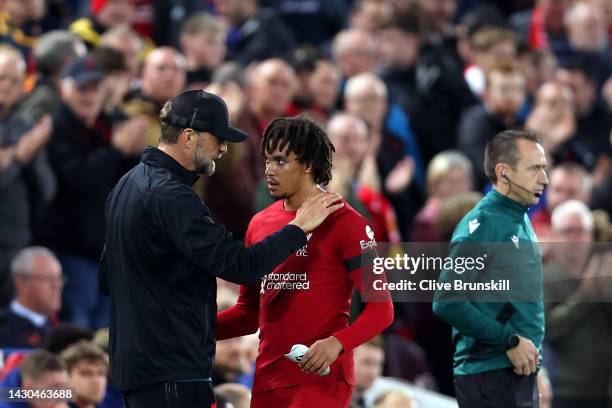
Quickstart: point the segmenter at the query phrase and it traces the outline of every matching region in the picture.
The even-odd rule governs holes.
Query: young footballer
[[[375,250],[376,243],[373,231],[367,221],[345,202],[344,207],[332,214],[318,227],[308,235],[308,243],[255,285],[243,287],[236,305],[217,316],[218,340],[253,333],[260,329],[260,345],[256,366],[251,407],[292,407],[349,407],[354,382],[353,349],[383,331],[393,321],[393,308],[391,300],[368,303],[358,318],[349,326],[349,306],[353,288],[361,289],[361,253]],[[262,152],[266,159],[265,175],[269,192],[277,201],[254,216],[250,223],[245,237],[246,245],[251,245],[264,239],[295,217],[296,211],[306,199],[317,194],[330,179],[334,148],[323,129],[305,116],[275,119],[264,132]],[[296,343],[306,345],[309,349],[298,365],[284,357]]]

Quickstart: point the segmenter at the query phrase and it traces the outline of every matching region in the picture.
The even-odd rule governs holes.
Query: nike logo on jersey
[[[478,219],[473,219],[468,222],[469,233],[472,234],[480,225]]]

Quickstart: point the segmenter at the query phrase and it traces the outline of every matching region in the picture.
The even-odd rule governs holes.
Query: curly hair
[[[335,149],[323,127],[308,115],[300,115],[295,117],[285,117],[276,119],[269,124],[264,133],[261,148],[262,155],[270,154],[277,149],[283,150],[287,147],[287,153],[293,152],[297,157],[299,163],[312,165],[315,183],[325,185],[331,180],[332,157]]]

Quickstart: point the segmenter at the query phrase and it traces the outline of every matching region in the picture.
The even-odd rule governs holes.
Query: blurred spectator
[[[568,38],[570,46],[576,50],[598,53],[604,53],[609,50],[608,46],[607,29],[605,17],[602,9],[592,2],[586,1],[578,1],[565,12],[565,21]]]
[[[135,7],[135,0],[92,0],[90,8],[91,14],[75,21],[69,26],[69,30],[81,38],[90,50],[100,45],[101,37],[106,31],[116,26],[123,25],[130,26],[134,19],[136,10]]]
[[[609,386],[612,379],[612,330],[609,319],[612,314],[611,304],[596,301],[606,299],[602,286],[610,285],[609,280],[597,280],[612,271],[612,255],[608,252],[600,253],[589,257],[591,243],[593,239],[593,218],[587,206],[575,199],[560,204],[552,213],[552,241],[556,243],[553,249],[554,259],[546,264],[544,270],[545,292],[547,302],[546,313],[546,341],[557,353],[556,361],[555,390],[553,398],[553,408],[584,407],[608,407],[612,399]]]
[[[370,131],[370,153],[367,157],[376,158],[376,163],[368,164],[376,167],[382,182],[380,186],[369,184],[375,190],[380,190],[389,200],[393,206],[396,213],[401,235],[405,234],[412,218],[420,206],[422,200],[418,182],[423,180],[423,172],[420,152],[408,121],[403,112],[397,105],[388,106],[387,87],[378,77],[370,73],[365,73],[352,77],[347,83],[345,93],[345,103],[347,111],[357,115],[365,121]]]
[[[80,326],[67,323],[58,323],[48,334],[42,348],[43,348],[55,354],[59,354],[71,345],[76,343],[81,340],[92,341],[94,334],[90,329]]]
[[[553,50],[559,55],[559,58],[565,58],[565,53],[579,52],[588,55],[597,79],[598,89],[612,74],[612,56],[610,53],[611,48],[608,42],[608,36],[604,12],[597,4],[587,1],[578,1],[565,12],[565,23],[568,36],[568,45]]]
[[[10,306],[0,312],[0,347],[36,347],[40,346],[54,324],[55,315],[61,307],[61,297],[64,280],[61,267],[54,254],[44,247],[28,247],[19,252],[11,263],[11,273],[16,291],[16,295]]]
[[[109,371],[107,380],[107,384],[104,399],[102,403],[96,408],[124,408],[123,393],[112,383],[112,379]],[[109,353],[109,328],[105,327],[96,331],[92,341],[98,347],[103,350],[107,356]]]
[[[214,10],[213,4],[217,0],[175,0],[171,1],[149,0],[137,0],[137,15],[132,26],[139,34],[145,38],[150,37],[144,33],[152,33],[151,37],[155,42],[150,45],[155,46],[170,46],[178,48],[181,28],[184,21],[189,16],[204,9],[210,11]]]
[[[243,236],[249,221],[254,214],[254,205],[253,198],[258,185],[264,176],[264,160],[260,149],[261,137],[266,127],[272,120],[285,114],[293,97],[297,84],[295,72],[287,63],[279,59],[270,59],[257,64],[248,72],[247,102],[242,110],[235,114],[234,125],[248,133],[249,137],[244,143],[228,145],[228,152],[218,161],[216,173],[207,179],[205,185],[206,202],[216,221],[225,225],[230,232],[239,237]]]
[[[37,350],[29,355],[21,365],[19,370],[14,370],[10,374],[0,385],[3,387],[22,387],[26,390],[43,389],[49,389],[64,390],[68,388],[69,384],[67,370],[65,362],[59,357],[45,350]],[[34,401],[17,403],[13,402],[0,402],[0,408],[69,408],[66,402],[52,402],[39,399]]]
[[[373,408],[418,408],[418,404],[412,397],[402,390],[393,390],[389,391],[386,391],[379,395],[375,398],[373,404]]]
[[[77,58],[85,55],[86,49],[83,42],[74,35],[66,31],[57,30],[46,33],[39,38],[33,50],[33,55],[36,68],[36,75],[34,88],[25,97],[21,103],[19,109],[34,120],[38,122],[45,114],[53,114],[57,109],[60,103],[60,97],[61,77],[63,70]]]
[[[541,241],[546,241],[549,236],[551,224],[551,215],[557,206],[569,200],[576,200],[581,202],[588,206],[590,202],[592,184],[589,175],[582,166],[570,162],[562,163],[552,169],[549,174],[549,184],[546,190],[546,207],[539,210],[532,217],[532,223],[534,230]]]
[[[417,0],[417,3],[423,11],[427,26],[426,29],[428,32],[426,37],[433,37],[449,35],[453,32],[452,24],[452,20],[455,15],[457,4],[457,0]],[[442,39],[430,38],[428,39],[433,41],[434,43]]]
[[[604,23],[606,28],[609,44],[612,44],[612,3],[606,0],[588,0],[593,4],[600,8],[603,15]]]
[[[288,56],[296,44],[292,33],[282,21],[274,10],[261,8],[258,5],[258,0],[216,0],[216,6],[219,13],[228,20],[230,27],[227,39],[227,60],[239,62],[243,67],[254,61],[260,61],[271,58]]]
[[[145,146],[157,146],[161,133],[160,128],[159,113],[165,102],[179,95],[185,89],[186,75],[186,64],[184,56],[172,47],[159,47],[148,54],[144,64],[140,87],[133,90],[126,95],[121,109],[131,117],[142,115],[147,119],[148,124],[145,136]]]
[[[349,24],[351,28],[362,30],[375,34],[388,23],[391,18],[394,11],[393,6],[391,3],[385,0],[357,0],[353,3],[349,18]]]
[[[216,386],[227,383],[237,382],[240,375],[251,370],[244,352],[242,338],[237,337],[216,342],[215,363],[212,375],[213,385]]]
[[[127,66],[130,79],[130,85],[134,85],[138,80],[140,76],[141,60],[144,46],[143,42],[137,34],[132,29],[125,25],[119,25],[108,30],[102,35],[100,45],[102,47],[108,47],[120,52],[123,56],[124,61]]]
[[[466,83],[461,72],[435,57],[430,55],[421,55],[420,50],[422,39],[422,28],[419,15],[414,12],[400,14],[396,13],[390,23],[381,33],[384,67],[381,76],[390,91],[390,100],[400,105],[410,120],[410,125],[415,134],[422,152],[424,163],[428,162],[433,156],[441,151],[454,148],[456,144],[456,134],[461,112],[469,106],[477,102]]]
[[[104,79],[100,85],[98,95],[98,106],[101,106],[100,111],[105,113],[110,116],[116,115],[124,99],[130,88],[130,77],[127,65],[121,52],[110,47],[104,46],[100,46],[94,50],[93,55],[104,75]]]
[[[37,227],[37,240],[55,250],[66,274],[70,279],[64,293],[64,310],[67,320],[94,329],[107,324],[108,314],[107,301],[99,292],[97,283],[98,263],[105,237],[104,216],[104,203],[109,192],[125,171],[131,167],[142,150],[146,122],[138,118],[119,124],[100,109],[100,84],[105,77],[98,63],[91,55],[77,60],[67,68],[62,83],[62,104],[53,119],[53,134],[48,146],[49,158],[58,179],[58,194],[54,201],[44,213]]]
[[[77,408],[94,408],[103,401],[105,395],[109,365],[107,354],[101,349],[93,343],[85,340],[82,340],[70,346],[60,354],[66,363],[69,377],[69,386],[73,389],[74,399],[73,406]]]
[[[311,95],[312,95],[310,111],[315,111],[319,110],[323,112],[323,118],[327,119],[335,109],[338,102],[339,90],[341,78],[340,71],[332,61],[325,59],[318,59],[314,64],[314,68],[310,76],[308,83],[308,88]]]
[[[569,139],[575,134],[576,128],[576,119],[574,109],[573,95],[570,88],[558,82],[548,82],[541,86],[537,93],[534,107],[527,119],[526,128],[531,131],[539,135],[542,145],[547,153],[555,158],[557,162],[563,160],[558,155],[558,149]]]
[[[534,8],[515,13],[510,18],[510,23],[517,32],[522,43],[527,43],[533,49],[540,50],[554,47],[565,42],[566,36],[564,26],[564,16],[567,9],[575,0],[537,0]]]
[[[544,83],[554,80],[555,76],[557,62],[552,53],[544,51],[531,50],[522,45],[518,52],[519,64],[523,70],[526,80],[526,87],[529,105],[532,105],[536,97],[537,92]]]
[[[22,53],[23,57],[27,59],[39,36],[50,29],[57,28],[57,24],[51,21],[50,17],[45,14],[46,8],[46,4],[45,0],[3,0],[0,4],[0,43],[7,43],[19,49]]]
[[[210,83],[212,78],[212,72],[223,62],[226,50],[225,39],[225,31],[219,22],[212,15],[202,12],[191,16],[182,24],[179,42],[186,59],[187,76],[186,81],[188,89],[202,89]]]
[[[366,158],[367,154],[372,154],[368,148],[369,140],[368,130],[364,121],[354,115],[346,113],[339,113],[332,117],[327,126],[327,132],[330,140],[336,149],[333,160],[332,177],[329,186],[329,191],[339,192],[349,204],[366,218],[371,220],[375,235],[380,242],[397,242],[401,240],[394,210],[388,200],[378,191],[372,188],[372,185],[380,185],[380,180],[375,168],[367,166],[367,162],[373,158]],[[363,174],[367,171],[371,174]]]
[[[517,66],[509,64],[492,66],[486,73],[486,86],[483,98],[483,104],[474,106],[466,110],[462,115],[458,133],[458,148],[465,153],[474,166],[475,184],[478,190],[482,189],[488,181],[484,173],[484,165],[483,160],[486,143],[496,134],[506,129],[521,127],[522,124],[517,116],[526,95],[525,78],[521,70]]]
[[[612,149],[610,141],[610,131],[612,127],[612,112],[607,104],[598,97],[596,73],[588,58],[579,56],[560,61],[561,65],[557,72],[557,79],[573,91],[574,109],[577,119],[576,134],[560,147],[558,157],[564,161],[574,161],[583,165],[587,170],[592,171],[595,167],[600,156],[612,157]]]
[[[237,382],[239,376],[251,369],[243,348],[243,337],[237,337],[216,342],[215,363],[213,370],[212,378],[214,386]],[[231,307],[237,302],[238,296],[236,292],[226,287],[221,287],[217,292],[217,310],[221,312]]]
[[[9,272],[9,264],[14,255],[22,248],[30,244],[32,240],[31,231],[42,208],[52,200],[56,192],[56,181],[48,162],[44,148],[51,134],[51,121],[49,117],[44,117],[34,126],[28,117],[18,110],[17,101],[21,95],[25,76],[25,63],[20,53],[12,47],[1,45],[0,50],[0,126],[0,307],[4,306],[11,300],[13,293]]]
[[[372,389],[376,380],[381,377],[385,357],[381,342],[381,338],[378,337],[361,345],[354,349],[355,379],[355,387],[352,399],[351,408],[363,408],[367,407],[365,394]]]
[[[427,170],[427,183],[428,199],[425,205],[416,216],[414,220],[410,237],[410,241],[417,242],[442,242],[446,240],[435,228],[438,217],[440,207],[444,201],[456,195],[472,191],[472,165],[465,155],[457,151],[446,151],[438,154],[430,161]]]
[[[215,396],[220,396],[222,397],[231,404],[232,408],[249,408],[251,399],[251,394],[249,389],[243,385],[234,383],[226,383],[218,386],[214,387]]]
[[[339,31],[344,27],[352,0],[273,0],[266,3],[274,3],[274,7],[293,34],[297,44],[308,44],[314,46],[323,46]],[[259,3],[265,3],[263,0]]]
[[[332,61],[324,58],[314,49],[305,47],[297,49],[293,56],[292,61],[298,80],[298,86],[292,103],[287,112],[288,116],[295,116],[301,113],[307,112],[311,114],[319,120],[326,122],[336,108],[338,101],[341,73]]]
[[[472,36],[479,31],[489,29],[507,29],[508,24],[497,8],[488,4],[482,4],[472,9],[462,16],[455,27],[457,39],[457,51],[462,60],[467,63],[471,57],[471,46],[470,44]]]
[[[468,192],[455,195],[442,202],[438,212],[439,213],[435,225],[435,229],[441,237],[443,242],[450,242],[454,230],[457,224],[475,205],[482,198],[482,194],[477,192]]]
[[[378,52],[376,43],[372,34],[366,31],[357,29],[349,29],[339,32],[334,38],[332,48],[332,55],[342,75],[344,81],[356,75],[373,70],[378,60]]]
[[[600,209],[604,210],[608,214],[612,214],[612,168],[607,168],[607,174],[602,182],[594,186],[592,194],[591,207],[595,209]]]
[[[374,406],[374,401],[376,397],[390,388],[390,385],[387,378],[381,376],[384,361],[386,357],[382,347],[382,337],[377,337],[354,349],[355,375],[355,387],[350,408],[369,408]],[[411,407],[404,405],[403,407]]]
[[[465,69],[464,76],[470,88],[475,95],[482,97],[485,89],[485,72],[497,64],[506,63],[511,63],[516,60],[517,46],[515,37],[513,32],[505,29],[497,28],[483,28],[470,37],[470,63]]]

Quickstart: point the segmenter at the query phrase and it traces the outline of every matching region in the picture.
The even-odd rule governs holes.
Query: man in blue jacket
[[[342,207],[337,194],[322,193],[307,202],[298,210],[295,220],[262,242],[245,249],[243,242],[234,240],[222,225],[215,223],[207,207],[191,188],[199,174],[212,175],[215,169],[215,160],[228,150],[226,142],[242,142],[248,137],[245,133],[229,126],[227,107],[220,97],[201,91],[187,91],[166,104],[161,112],[161,135],[159,148],[146,147],[139,164],[121,179],[110,194],[106,204],[106,244],[101,267],[101,289],[109,294],[111,309],[110,344],[110,363],[113,382],[123,392],[126,405],[131,408],[149,408],[183,406],[208,408],[214,405],[211,377],[216,337],[216,277],[244,285],[255,282],[307,243],[306,233],[317,227],[330,213]]]
[[[441,272],[440,283],[452,283],[452,290],[440,290],[436,292],[433,312],[453,326],[455,390],[460,407],[483,408],[539,407],[535,375],[540,363],[539,359],[544,332],[544,315],[542,299],[542,272],[541,253],[527,214],[528,207],[537,204],[547,183],[545,152],[535,135],[521,131],[507,130],[496,135],[487,145],[485,155],[485,172],[495,187],[458,224],[452,237],[450,257],[456,266],[460,260],[481,258],[482,268],[446,268]],[[497,290],[493,285],[487,290],[484,283],[498,283]],[[507,282],[507,286],[499,286],[499,282]],[[457,282],[464,286],[457,289]]]

